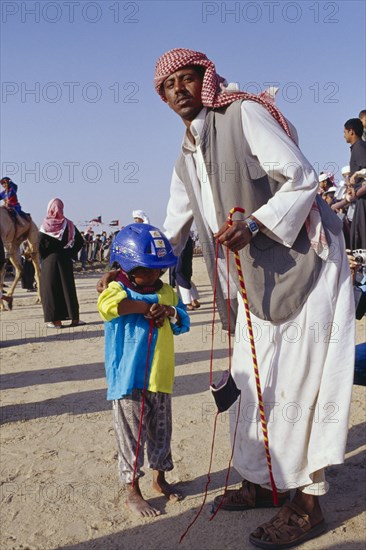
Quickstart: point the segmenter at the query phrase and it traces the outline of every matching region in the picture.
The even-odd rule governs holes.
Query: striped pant
[[[144,463],[144,448],[146,443],[147,456],[149,467],[155,470],[168,471],[173,470],[173,464],[170,445],[172,430],[172,418],[171,395],[166,393],[146,391],[140,443],[137,461],[136,480],[145,474],[140,470]],[[142,401],[142,390],[134,389],[130,395],[122,399],[113,401],[113,422],[117,441],[118,455],[118,468],[120,477],[123,483],[132,483],[136,453]]]

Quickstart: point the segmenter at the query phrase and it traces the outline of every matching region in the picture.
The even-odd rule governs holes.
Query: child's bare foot
[[[176,502],[182,499],[182,494],[176,491],[165,479],[165,474],[163,471],[153,470],[153,480],[152,487],[157,493],[165,495],[168,500],[172,502]]]
[[[130,511],[142,517],[155,517],[160,515],[160,511],[150,506],[143,498],[137,481],[135,481],[135,485],[133,488],[131,484],[127,484],[126,487],[127,491],[126,504]]]

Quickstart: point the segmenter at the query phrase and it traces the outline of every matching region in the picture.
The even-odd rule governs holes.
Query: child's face
[[[136,284],[140,286],[151,286],[159,279],[161,271],[160,269],[155,269],[140,267],[134,270],[133,274],[133,278]]]

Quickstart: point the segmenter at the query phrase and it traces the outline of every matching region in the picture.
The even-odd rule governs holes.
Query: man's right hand
[[[108,288],[109,283],[115,280],[120,270],[111,270],[113,271],[108,272],[103,275],[101,279],[98,280],[97,285],[97,291],[100,295],[104,290]]]

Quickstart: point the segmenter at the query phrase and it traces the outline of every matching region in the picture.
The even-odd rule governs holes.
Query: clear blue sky
[[[2,72],[1,175],[10,175],[19,186],[19,199],[25,211],[31,212],[36,223],[42,222],[49,199],[58,196],[65,202],[65,214],[77,223],[101,215],[105,223],[118,218],[121,224],[130,223],[132,209],[145,209],[153,224],[160,226],[164,220],[172,168],[178,153],[184,129],[182,122],[159,98],[152,85],[155,61],[164,52],[175,47],[185,47],[205,52],[215,63],[219,73],[230,81],[238,82],[241,89],[257,93],[275,82],[280,87],[277,103],[283,113],[297,126],[301,148],[317,171],[331,169],[340,180],[340,168],[349,162],[349,148],[343,138],[343,123],[366,108],[365,89],[365,1],[246,1],[242,2],[77,0],[1,1],[1,66]]]

